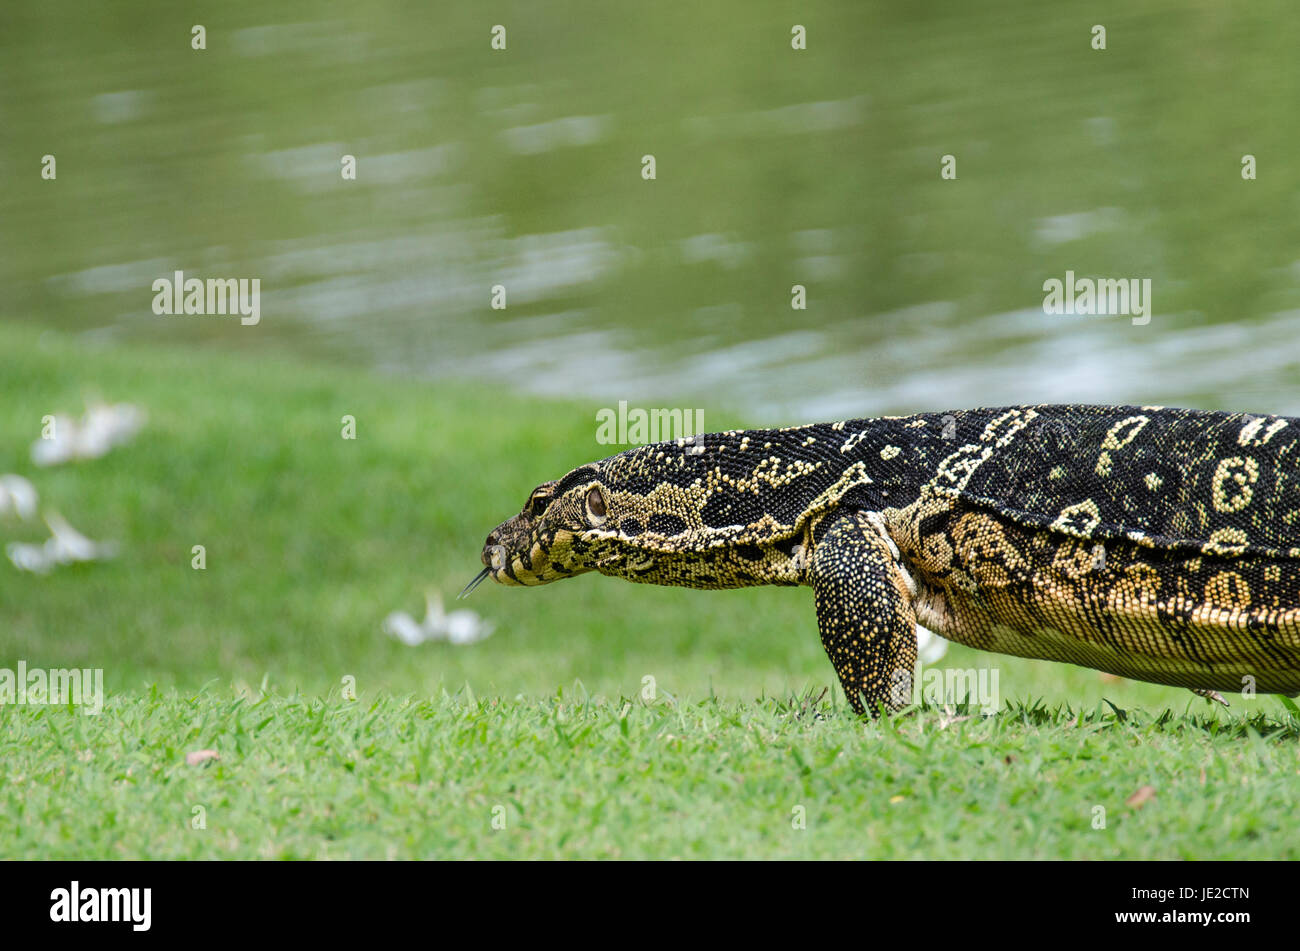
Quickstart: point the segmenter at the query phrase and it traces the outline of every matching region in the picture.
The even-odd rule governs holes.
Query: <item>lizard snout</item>
[[[488,544],[484,549],[481,558],[483,564],[494,572],[504,569],[509,561],[505,548],[499,544]]]

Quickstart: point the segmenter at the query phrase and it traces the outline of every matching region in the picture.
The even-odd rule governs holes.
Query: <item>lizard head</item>
[[[618,541],[618,531],[608,529],[610,490],[601,480],[597,467],[593,464],[575,469],[561,479],[543,483],[532,490],[519,514],[501,523],[487,536],[481,556],[485,568],[475,582],[490,577],[500,584],[536,586],[584,573],[598,567],[603,554]]]
[[[500,584],[535,586],[593,571],[635,582],[699,588],[799,583],[803,557],[797,529],[764,509],[766,494],[739,484],[754,466],[759,468],[758,480],[787,478],[781,473],[766,475],[771,462],[767,453],[755,453],[752,464],[735,450],[744,435],[722,434],[698,440],[645,445],[572,470],[562,478],[537,485],[518,514],[497,526],[487,537],[481,556],[484,568],[465,593],[489,577]]]

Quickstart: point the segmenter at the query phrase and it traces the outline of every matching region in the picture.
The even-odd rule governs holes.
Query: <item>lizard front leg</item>
[[[854,711],[876,716],[881,705],[891,711],[908,704],[917,652],[916,621],[907,576],[899,562],[898,551],[871,513],[853,512],[836,518],[813,550],[810,573],[822,642]]]

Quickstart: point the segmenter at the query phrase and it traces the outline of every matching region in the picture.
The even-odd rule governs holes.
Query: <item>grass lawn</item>
[[[475,572],[486,531],[519,508],[532,486],[611,450],[595,443],[595,405],[539,401],[485,386],[429,384],[262,355],[109,346],[0,322],[0,470],[30,477],[43,501],[89,537],[119,542],[119,558],[30,576],[0,559],[0,667],[102,667],[107,701],[99,717],[64,707],[0,704],[0,857],[116,857],[1300,857],[1300,840],[1290,816],[1300,765],[1297,718],[1276,698],[1234,699],[1230,711],[1214,710],[1184,691],[1102,678],[1096,672],[951,648],[943,666],[997,669],[1005,708],[994,717],[954,718],[935,708],[874,725],[849,717],[831,685],[808,590],[765,588],[713,593],[643,587],[592,576],[531,591],[484,586],[466,603],[497,626],[481,644],[405,646],[380,631],[390,610],[421,614],[426,587],[450,601]],[[35,470],[27,454],[46,414],[79,412],[87,395],[140,404],[150,421],[133,443],[97,460]],[[0,542],[42,540],[44,525],[0,518]],[[184,754],[207,748],[221,757],[187,766]],[[713,415],[710,427],[768,423]],[[356,417],[356,440],[341,439],[342,416]],[[205,546],[206,569],[191,568],[193,545]]]

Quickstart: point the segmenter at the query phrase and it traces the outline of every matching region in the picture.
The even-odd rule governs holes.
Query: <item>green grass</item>
[[[7,770],[0,797],[8,855],[113,858],[571,857],[1004,858],[1300,857],[1293,823],[1297,722],[1224,725],[1196,718],[1101,711],[1076,717],[1023,705],[994,717],[947,722],[937,712],[866,726],[823,705],[766,701],[630,702],[576,698],[490,700],[461,695],[348,702],[337,695],[315,699],[143,690],[115,698],[99,718],[44,707],[9,715],[1,746]],[[183,754],[206,747],[220,751],[220,760],[188,767]],[[1138,807],[1124,801],[1146,784],[1156,795]]]
[[[1234,699],[1231,711],[1215,711],[1183,691],[1101,678],[1095,671],[951,649],[944,666],[997,668],[1005,704],[999,715],[955,720],[933,708],[878,725],[855,721],[836,694],[811,702],[833,679],[818,642],[809,591],[798,589],[697,592],[636,586],[594,576],[530,591],[482,587],[467,604],[498,625],[480,645],[406,647],[380,633],[382,618],[396,608],[418,613],[426,586],[450,599],[476,571],[482,537],[540,482],[610,450],[595,443],[595,404],[540,402],[491,388],[437,385],[260,356],[104,346],[0,323],[0,470],[31,477],[44,501],[90,537],[120,542],[119,558],[31,577],[0,560],[0,667],[103,667],[107,700],[101,716],[55,707],[0,705],[2,857],[1298,857],[1300,840],[1289,817],[1299,762],[1294,715],[1274,698]],[[88,393],[145,406],[151,419],[135,442],[98,460],[36,471],[26,457],[43,415],[78,410]],[[0,519],[0,542],[42,537],[38,527]],[[186,752],[217,749],[221,760],[188,767]],[[356,416],[358,439],[340,439],[342,415]],[[1132,808],[1124,801],[1148,784],[1156,796]],[[196,544],[206,546],[207,570],[189,567]],[[206,829],[192,829],[195,806],[205,809]],[[806,829],[791,828],[796,806],[805,809]],[[647,676],[657,684],[654,700],[641,697]],[[343,683],[355,682],[358,700],[343,699]],[[1096,808],[1105,809],[1105,829],[1092,828]],[[762,421],[713,418],[711,426]]]

